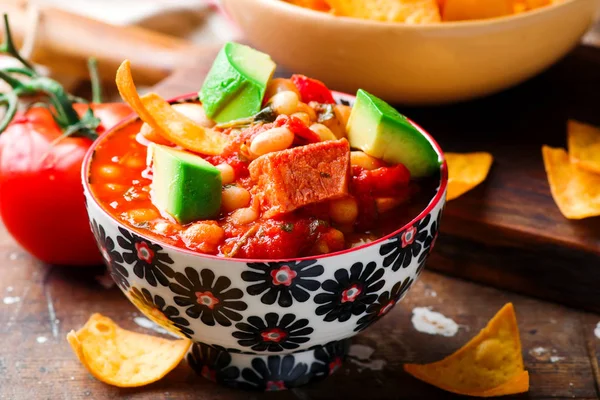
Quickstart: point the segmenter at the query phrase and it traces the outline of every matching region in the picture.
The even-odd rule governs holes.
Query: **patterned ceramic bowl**
[[[441,180],[435,196],[416,218],[393,233],[373,242],[355,248],[321,256],[286,260],[260,260],[230,259],[201,254],[167,245],[133,231],[107,213],[93,197],[88,182],[89,171],[95,148],[110,132],[106,132],[92,147],[83,164],[82,176],[89,217],[96,240],[114,280],[135,306],[150,319],[173,333],[193,339],[194,344],[188,355],[188,363],[202,376],[228,386],[259,390],[277,390],[294,387],[326,377],[339,367],[348,350],[350,338],[371,325],[388,312],[407,292],[422,270],[436,239],[445,202],[447,174],[445,161],[441,168]],[[336,93],[336,101],[353,103],[355,97]],[[428,134],[422,131],[442,158],[442,152],[438,145]],[[132,121],[132,117],[115,128]]]

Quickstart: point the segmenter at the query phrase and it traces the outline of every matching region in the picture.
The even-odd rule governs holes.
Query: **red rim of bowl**
[[[271,262],[283,262],[293,260],[303,261],[308,260],[314,260],[338,256],[357,251],[379,244],[397,235],[423,218],[433,210],[443,199],[448,182],[447,164],[442,149],[429,133],[409,119],[410,123],[431,143],[438,154],[443,159],[440,168],[440,185],[436,194],[424,210],[409,222],[391,233],[371,242],[352,248],[326,254],[304,257],[295,257],[284,259],[257,259],[231,258],[201,253],[171,245],[146,235],[142,232],[129,227],[117,219],[104,208],[94,196],[89,183],[89,171],[92,159],[98,145],[110,134],[139,118],[137,114],[133,113],[99,136],[89,148],[82,163],[82,181],[85,189],[96,204],[103,212],[119,226],[134,232],[146,240],[159,243],[163,248],[167,248],[194,256],[211,259],[248,263]],[[173,98],[167,101],[170,103],[197,98],[197,93],[191,93]],[[340,92],[332,91],[336,95],[345,98],[355,99],[355,96]]]

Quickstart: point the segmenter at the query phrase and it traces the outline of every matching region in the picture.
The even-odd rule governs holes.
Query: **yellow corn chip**
[[[568,123],[568,148],[570,160],[578,167],[594,173],[600,174],[600,128],[570,120]]]
[[[170,340],[137,333],[125,330],[116,325],[112,320],[99,314],[93,314],[84,326],[78,332],[72,331],[66,336],[68,341],[80,361],[94,377],[103,382],[120,387],[136,387],[145,385],[159,380],[178,365],[185,355],[191,344],[191,340]]]
[[[570,162],[569,157],[564,149],[543,146],[542,150],[545,167],[552,195],[557,205],[564,216],[569,219],[581,219],[596,216],[600,216],[600,174],[595,174],[576,167]]]
[[[148,93],[140,98],[140,100],[147,111],[152,114],[164,137],[170,141],[188,150],[207,155],[220,155],[228,143],[228,137],[222,133],[211,129],[202,127],[189,118],[178,112],[166,101],[161,97],[154,93]]]
[[[436,23],[441,21],[437,0],[325,0],[333,10],[335,15],[345,16],[364,19],[393,22],[401,22],[418,24],[423,23]]]
[[[485,19],[510,15],[514,12],[515,0],[510,0],[446,0],[443,10],[443,21],[450,21]]]
[[[516,14],[522,13],[528,11],[529,11],[528,5],[524,1],[520,0],[519,0],[513,4],[513,13]]]
[[[123,100],[132,107],[132,108],[144,122],[148,123],[155,130],[160,131],[160,129],[153,117],[146,109],[141,101],[132,77],[130,61],[125,59],[118,69],[116,75],[116,85]]]
[[[444,153],[447,161],[449,178],[448,185],[447,200],[451,200],[458,197],[477,186],[485,180],[492,164],[493,158],[491,154],[483,152],[478,152],[474,153],[466,153],[462,154],[456,153]]]
[[[513,305],[509,302],[492,318],[483,330],[460,349],[442,360],[434,363],[422,365],[408,364],[404,366],[406,372],[423,381],[442,389],[453,393],[472,396],[485,397],[506,395],[526,392],[529,388],[529,382],[528,373],[524,370],[520,339]]]
[[[152,127],[155,132],[169,141],[191,151],[208,155],[221,155],[228,142],[227,136],[220,132],[200,126],[184,115],[173,109],[169,103],[155,93],[150,93],[140,98],[133,81],[129,59],[125,60],[117,70],[116,83],[120,94],[124,101],[129,104],[142,120]]]
[[[318,11],[328,11],[331,9],[328,5],[325,0],[285,0],[289,3],[302,7],[312,9]]]
[[[525,0],[525,2],[527,5],[528,9],[533,9],[546,6],[551,4],[551,0]]]
[[[523,393],[529,391],[529,374],[527,371],[523,371],[523,372],[517,375],[498,387],[483,391],[484,392],[475,392],[471,394],[472,396],[483,397],[492,397],[503,396],[509,394]]]

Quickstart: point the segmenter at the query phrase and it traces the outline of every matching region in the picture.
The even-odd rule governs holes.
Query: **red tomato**
[[[261,234],[250,237],[246,243],[241,247],[235,257],[267,259],[272,259],[293,258],[305,252],[313,246],[318,237],[329,229],[322,221],[310,218],[300,218],[289,215],[279,219],[270,219],[259,222]]]
[[[351,192],[356,198],[359,204],[360,213],[359,214],[358,225],[362,228],[369,228],[377,218],[377,212],[374,197],[388,197],[403,198],[407,196],[409,191],[410,177],[410,173],[406,167],[402,164],[398,164],[390,167],[382,167],[372,170],[366,170],[357,166],[352,166],[352,175]]]
[[[354,165],[352,169],[353,177],[353,185],[356,191],[362,193],[367,193],[371,196],[380,197],[393,197],[404,191],[410,182],[410,173],[406,167],[402,164],[398,164],[390,167],[382,167],[372,170],[366,170]]]
[[[100,264],[102,259],[91,233],[83,197],[80,171],[83,158],[92,141],[82,137],[69,137],[52,144],[63,133],[46,108],[32,108],[24,115],[18,115],[0,137],[0,215],[8,231],[25,250],[44,262],[62,265],[81,265]],[[132,112],[126,104],[101,104],[92,106],[96,116],[103,122],[97,131],[102,131],[111,127]],[[87,106],[75,103],[74,108],[81,115],[87,110]]]
[[[292,75],[291,79],[292,83],[296,86],[301,96],[302,102],[307,103],[314,101],[324,104],[336,104],[330,91],[323,82],[315,79],[309,78],[303,75]]]
[[[316,133],[311,130],[299,119],[293,116],[279,115],[273,125],[277,127],[286,126],[295,136],[294,145],[305,145],[311,143],[316,143],[320,141],[319,137]]]
[[[296,135],[296,138],[301,138],[303,143],[300,144],[319,143],[320,139],[318,135],[307,127],[301,120],[293,116],[288,118],[286,122],[286,126]]]

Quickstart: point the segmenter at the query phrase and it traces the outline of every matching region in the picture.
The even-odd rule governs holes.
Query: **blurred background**
[[[87,88],[87,60],[91,55],[98,59],[106,100],[116,100],[113,82],[115,69],[123,59],[129,58],[136,69],[136,81],[142,85],[141,90],[157,83],[168,76],[176,70],[192,66],[199,57],[213,57],[215,49],[228,40],[243,40],[241,33],[231,21],[222,13],[220,0],[0,0],[0,11],[10,15],[14,35],[26,58],[30,58],[47,74],[60,81],[68,91],[85,96]],[[585,44],[600,45],[600,32],[597,27],[582,38]],[[0,68],[16,61],[6,57],[0,59]]]
[[[92,56],[98,59],[106,100],[117,100],[113,82],[115,69],[123,58],[130,58],[137,67],[138,80],[146,87],[152,86],[180,67],[193,64],[195,54],[207,48],[218,47],[224,42],[239,37],[237,30],[220,11],[218,1],[204,0],[40,0],[35,1],[13,0],[0,0],[0,11],[8,13],[15,38],[25,57],[30,59],[46,74],[60,81],[69,90],[85,96],[88,84],[87,58]],[[0,67],[12,65],[17,61],[7,56],[0,56]]]

